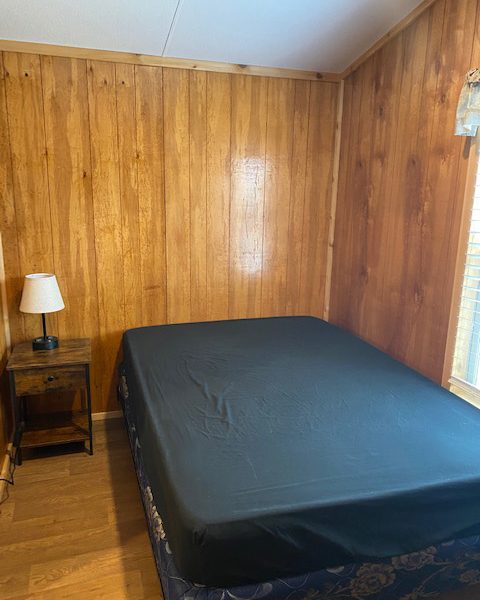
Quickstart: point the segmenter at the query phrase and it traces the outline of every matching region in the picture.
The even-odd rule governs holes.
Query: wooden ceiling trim
[[[31,42],[7,40],[0,40],[0,50],[12,52],[26,53],[71,58],[78,58],[99,61],[150,66],[155,66],[202,71],[269,77],[331,82],[339,82],[342,78],[342,74],[282,68],[255,66],[200,60],[185,59],[123,52],[65,46]]]

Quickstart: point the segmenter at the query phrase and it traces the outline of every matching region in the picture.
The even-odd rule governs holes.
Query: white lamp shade
[[[20,311],[26,313],[49,313],[58,311],[64,309],[65,307],[55,275],[46,273],[29,274],[25,276],[22,296],[20,306]]]

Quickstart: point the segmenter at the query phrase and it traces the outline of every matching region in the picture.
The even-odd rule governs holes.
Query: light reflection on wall
[[[241,224],[231,223],[231,227],[235,232],[231,240],[231,255],[234,268],[238,271],[252,275],[261,274],[263,265],[263,221],[265,174],[268,161],[264,156],[249,155],[244,157],[237,158],[232,161],[232,178],[231,207],[233,215],[242,214]]]

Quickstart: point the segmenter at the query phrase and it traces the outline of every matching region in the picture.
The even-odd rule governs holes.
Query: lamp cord
[[[8,456],[10,457],[10,461],[9,476],[5,478],[6,477],[0,477],[0,481],[7,482],[7,492],[4,498],[0,501],[0,505],[4,503],[9,498],[8,487],[9,485],[13,486],[15,482],[14,481],[14,476],[17,464],[17,458],[19,450],[19,447],[15,447],[15,452],[13,455],[11,451],[8,451]]]

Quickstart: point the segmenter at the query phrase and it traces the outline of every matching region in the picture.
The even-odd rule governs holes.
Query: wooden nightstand
[[[18,463],[21,464],[21,448],[30,448],[84,441],[89,441],[88,452],[93,455],[90,379],[89,374],[91,359],[91,344],[89,339],[61,340],[58,349],[42,351],[33,351],[31,341],[16,345],[7,364],[10,381],[10,392],[15,425],[15,432],[22,431],[21,443],[18,453]],[[27,416],[27,397],[35,394],[80,390],[82,394],[82,407],[80,411]]]

